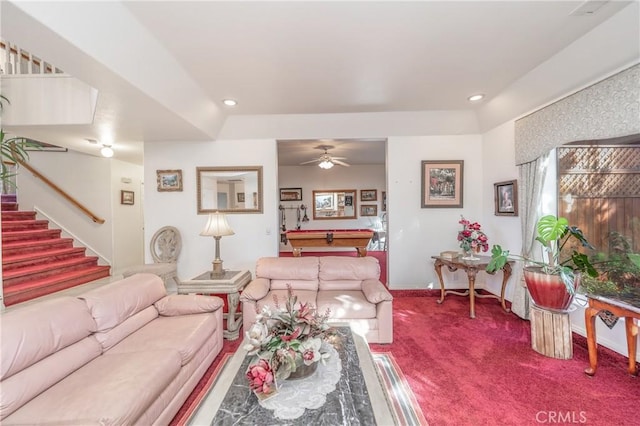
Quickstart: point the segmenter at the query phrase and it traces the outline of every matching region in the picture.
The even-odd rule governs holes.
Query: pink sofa
[[[163,282],[157,275],[138,274],[98,288],[77,297],[61,297],[15,309],[0,315],[2,338],[0,420],[1,425],[29,425],[44,424],[67,425],[164,425],[170,422],[221,349],[223,344],[222,301],[219,297],[187,295],[167,295]]]
[[[372,257],[354,257],[338,256],[316,257],[306,257],[280,258],[266,257],[258,260],[255,273],[256,278],[245,287],[240,298],[242,305],[244,330],[255,322],[256,315],[265,305],[274,306],[273,296],[277,295],[279,302],[287,299],[287,285],[291,286],[299,302],[308,302],[316,306],[320,313],[324,313],[326,309],[331,309],[331,322],[349,322],[353,329],[361,334],[371,343],[391,343],[393,339],[393,327],[392,296],[380,281],[380,267],[377,259]]]

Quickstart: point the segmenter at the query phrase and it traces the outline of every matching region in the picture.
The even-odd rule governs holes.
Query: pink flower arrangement
[[[258,314],[255,322],[246,333],[247,343],[244,347],[249,356],[257,356],[248,368],[246,376],[250,383],[250,387],[257,394],[269,394],[276,389],[276,381],[285,379],[301,365],[310,365],[316,362],[325,360],[329,355],[322,346],[323,339],[332,331],[327,322],[330,313],[328,309],[324,314],[319,314],[313,306],[308,303],[298,303],[296,297],[288,285],[288,297],[284,307],[280,306],[278,299],[274,296],[275,309],[271,309],[266,305]]]
[[[464,227],[460,232],[459,230],[457,239],[460,243],[460,247],[466,252],[473,251],[479,252],[481,250],[486,253],[489,250],[488,239],[486,235],[481,230],[481,225],[476,222],[471,222],[467,220],[462,215],[459,223]]]

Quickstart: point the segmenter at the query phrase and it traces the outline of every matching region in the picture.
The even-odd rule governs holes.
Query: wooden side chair
[[[123,276],[126,277],[139,273],[150,273],[160,276],[166,287],[171,279],[178,285],[180,280],[177,275],[177,260],[181,250],[182,244],[180,232],[174,227],[170,226],[166,226],[159,229],[153,236],[150,243],[150,250],[154,263],[134,266],[127,269],[123,272]]]

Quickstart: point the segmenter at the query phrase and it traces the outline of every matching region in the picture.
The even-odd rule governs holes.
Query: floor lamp
[[[218,212],[214,212],[209,215],[208,221],[205,227],[200,234],[202,236],[213,236],[215,240],[215,257],[212,263],[213,267],[212,273],[212,277],[220,277],[224,276],[223,263],[222,259],[220,257],[220,240],[222,236],[227,236],[234,235],[234,232],[229,225],[224,214]]]

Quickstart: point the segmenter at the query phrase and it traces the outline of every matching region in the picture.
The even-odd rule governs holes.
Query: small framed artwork
[[[182,170],[157,170],[157,191],[161,192],[170,191],[183,191],[182,176]]]
[[[463,208],[463,172],[464,160],[450,160],[448,161],[422,161],[422,175],[421,208]]]
[[[302,201],[302,188],[281,188],[280,191],[280,201]]]
[[[360,208],[360,216],[377,216],[377,205],[361,205]]]
[[[382,202],[381,209],[382,212],[386,212],[387,210],[387,195],[386,191],[381,191]]]
[[[126,205],[133,205],[134,203],[134,193],[133,191],[121,190],[121,204]]]
[[[237,193],[237,202],[240,203],[244,203],[245,201],[245,194],[244,192],[241,192]]]
[[[377,190],[373,189],[370,189],[366,190],[360,190],[360,201],[377,201]]]
[[[500,216],[518,216],[518,203],[517,180],[510,180],[512,181],[507,181],[495,183],[494,188],[495,215]]]

